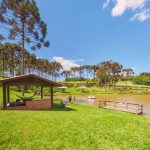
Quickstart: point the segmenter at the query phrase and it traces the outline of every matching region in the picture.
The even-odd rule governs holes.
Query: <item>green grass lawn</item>
[[[70,104],[68,108],[63,109],[59,107],[60,100],[55,100],[55,107],[47,111],[8,111],[0,110],[0,150],[43,150],[49,149],[56,150],[79,150],[93,150],[97,149],[100,150],[124,150],[128,149],[131,150],[150,150],[150,118],[134,115],[126,113],[107,110],[76,104]],[[11,90],[11,101],[15,100],[20,93],[12,89]],[[89,90],[96,93],[99,88],[93,89],[86,89],[86,91]],[[79,90],[70,88],[69,90],[75,90],[72,92],[82,92]],[[29,92],[24,94],[27,96],[31,96],[33,94]],[[0,92],[0,102],[2,102],[2,92]],[[39,95],[34,98],[39,100]],[[1,87],[0,91],[2,91]]]
[[[54,101],[57,103],[54,108],[48,111],[0,111],[0,150],[44,150],[48,149],[57,150],[117,150],[150,150],[150,119],[145,117],[133,115],[128,113],[118,112],[96,108],[88,106],[84,106],[77,104],[71,104],[68,108],[62,109],[57,105],[60,101]]]
[[[104,87],[89,87],[83,90],[85,91],[82,91],[82,89],[72,87],[70,88],[65,89],[65,92],[64,93],[60,92],[59,93],[57,89],[57,92],[53,93],[56,95],[71,95],[69,94],[75,95],[90,94],[88,95],[92,94],[90,95],[95,94],[150,94],[150,87],[148,88],[143,88],[137,87],[139,88],[128,87],[128,89],[124,88],[126,87],[122,88],[118,87],[115,89],[111,89],[113,88],[109,89],[107,86],[106,91]]]
[[[83,90],[79,88],[76,88],[73,87],[65,89],[65,92],[64,93],[60,92],[56,92],[55,95],[60,95],[60,94],[64,95],[69,94],[75,94],[73,95],[78,94],[80,95],[81,94],[103,94],[108,93],[106,94],[111,94],[115,93],[115,92],[111,90],[107,91],[104,90],[106,89],[99,87],[90,87],[86,88]]]
[[[77,87],[73,87],[65,89],[65,93],[57,92],[54,94],[57,95],[64,94],[62,95],[71,94],[75,95],[78,94],[150,94],[150,86],[138,85],[132,83],[132,81],[120,81],[116,83],[116,87],[114,90],[113,85],[111,88],[107,87],[106,86],[106,90],[104,86],[102,87],[86,87],[88,88],[84,89],[84,92],[81,91],[83,90]],[[73,84],[74,82],[72,81],[66,82],[69,84]],[[75,83],[76,85],[80,83],[79,81],[76,81]],[[83,83],[82,81],[81,84],[85,84],[85,80]],[[127,86],[126,88],[126,84],[127,82]]]
[[[150,86],[140,85],[135,84],[131,81],[118,81],[116,85],[119,86],[126,86],[127,83],[127,86],[132,87],[146,88],[150,88]]]
[[[150,86],[140,85],[135,84],[131,81],[118,81],[116,84],[116,86],[124,86],[125,88],[126,84],[130,87],[139,87],[143,88],[146,87],[150,87]],[[73,84],[78,85],[86,85],[86,81],[66,81],[68,82],[64,81],[62,83],[66,84],[66,83],[70,85],[75,85]],[[87,82],[90,84],[95,84],[91,81]]]

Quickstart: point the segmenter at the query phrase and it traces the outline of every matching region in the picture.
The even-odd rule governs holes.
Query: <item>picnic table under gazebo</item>
[[[62,86],[58,88],[62,91],[60,92],[63,92],[64,94],[65,90],[65,89],[69,88],[66,86]]]
[[[83,85],[79,87],[78,88],[82,90],[83,93],[85,91],[83,90],[87,88],[87,87]]]
[[[52,107],[53,107],[53,89],[54,87],[58,87],[63,86],[62,84],[46,79],[33,74],[30,74],[26,75],[22,75],[10,78],[5,78],[7,79],[0,80],[0,82],[3,88],[3,109],[11,109],[16,110],[14,109],[29,110],[33,110],[48,109]],[[33,100],[32,97],[29,97],[28,100],[21,103],[19,102],[17,106],[17,101],[15,106],[12,106],[11,103],[12,103],[10,99],[10,86],[30,86],[28,85],[33,86],[40,86],[41,88],[41,100]],[[50,91],[50,98],[46,99],[43,99],[43,87],[49,87]],[[21,96],[20,98],[22,98]]]

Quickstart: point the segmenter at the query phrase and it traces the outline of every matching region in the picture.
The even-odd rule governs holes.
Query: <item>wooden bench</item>
[[[60,106],[61,108],[65,108],[69,102],[70,101],[65,100],[67,101],[62,101],[60,102]]]

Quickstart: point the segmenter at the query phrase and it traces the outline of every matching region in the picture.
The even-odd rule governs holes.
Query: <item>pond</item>
[[[141,95],[125,94],[101,94],[97,95],[91,95],[96,97],[96,99],[94,100],[88,100],[88,96],[90,95],[76,95],[71,97],[75,97],[75,100],[79,103],[86,104],[98,107],[99,103],[99,100],[108,100],[117,101],[128,102],[132,103],[143,104],[143,114],[146,116],[150,116],[150,95]],[[60,98],[64,100],[65,100],[69,97],[67,96],[55,96],[56,98]]]

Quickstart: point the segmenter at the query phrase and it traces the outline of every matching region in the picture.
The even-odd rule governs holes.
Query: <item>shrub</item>
[[[146,76],[141,74],[133,78],[133,83],[140,85],[145,85],[149,86],[150,84],[150,76]]]

